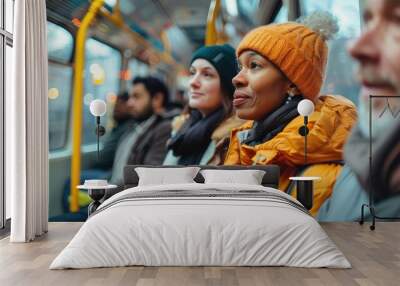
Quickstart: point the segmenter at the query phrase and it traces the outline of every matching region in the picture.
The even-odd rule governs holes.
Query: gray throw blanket
[[[208,189],[190,191],[186,190],[181,190],[149,191],[143,191],[131,192],[124,195],[100,208],[91,215],[91,217],[106,210],[111,207],[122,202],[131,201],[135,201],[159,199],[166,199],[189,200],[194,198],[199,199],[221,198],[242,199],[262,199],[268,201],[289,205],[305,213],[310,215],[307,209],[299,203],[279,195],[263,191],[255,190],[227,191],[216,190],[212,188]]]

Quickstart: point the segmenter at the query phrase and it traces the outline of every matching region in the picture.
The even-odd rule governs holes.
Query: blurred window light
[[[250,24],[256,24],[256,17],[253,16],[257,14],[256,13],[260,6],[260,0],[237,0],[238,13],[243,20]]]
[[[84,96],[84,103],[86,106],[90,106],[90,103],[94,100],[94,96],[92,94],[88,93]]]
[[[73,43],[74,45],[73,36],[67,30],[57,25],[50,22],[47,22],[48,55],[49,59],[65,63],[69,62],[71,59],[73,51]]]
[[[95,63],[90,66],[90,71],[93,85],[101,85],[104,83],[105,79],[105,72],[103,68],[100,64]]]
[[[123,10],[125,15],[129,15],[134,13],[136,9],[136,7],[134,3],[134,1],[128,0],[120,0],[120,8],[122,12]]]
[[[276,16],[273,21],[273,23],[283,23],[288,21],[288,11],[287,7],[283,2],[282,5],[279,10],[277,15]]]
[[[80,19],[76,18],[73,18],[71,21],[76,27],[80,27],[81,23]]]
[[[105,0],[105,4],[106,4],[111,7],[114,7],[116,3],[116,0]]]
[[[237,0],[225,0],[225,2],[226,8],[228,12],[231,16],[236,17],[238,14]]]
[[[348,53],[346,48],[348,43],[360,35],[361,30],[360,4],[359,0],[328,0],[324,1],[316,0],[305,0],[300,2],[300,8],[303,15],[307,15],[316,10],[322,10],[330,12],[337,18],[339,26],[338,34],[333,39],[328,42],[329,50],[328,63],[326,71],[326,78],[321,91],[322,94],[339,94],[344,96],[351,100],[357,105],[360,87],[354,76],[355,63]]]
[[[107,95],[107,102],[111,104],[115,104],[115,103],[117,99],[117,95],[113,92],[109,92]]]
[[[302,14],[307,15],[314,11],[319,10],[329,11],[331,13],[338,19],[339,28],[338,37],[344,37],[348,38],[358,36],[360,33],[361,28],[361,24],[360,9],[359,0],[328,0],[324,1],[316,0],[307,0],[303,1],[300,1]]]
[[[54,100],[58,98],[59,96],[59,92],[58,88],[50,88],[48,92],[48,97],[49,99]]]

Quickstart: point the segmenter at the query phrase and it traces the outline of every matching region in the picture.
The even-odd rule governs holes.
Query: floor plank
[[[209,286],[223,285],[232,286],[298,285],[312,286],[323,285],[342,285],[383,286],[399,285],[397,277],[400,270],[400,222],[379,222],[375,231],[370,231],[368,224],[361,226],[356,223],[325,223],[321,224],[330,237],[344,253],[352,264],[353,269],[314,269],[278,267],[127,267],[75,270],[63,270],[51,271],[47,268],[55,257],[66,245],[80,228],[81,223],[49,223],[49,233],[30,243],[10,243],[8,238],[0,240],[0,285],[64,285],[68,286],[77,285],[125,285],[148,286],[178,286],[182,285]]]

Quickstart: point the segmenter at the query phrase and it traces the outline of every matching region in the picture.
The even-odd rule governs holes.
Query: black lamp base
[[[374,206],[371,206],[367,204],[363,204],[361,208],[361,218],[359,222],[360,225],[363,225],[364,221],[364,208],[367,207],[370,211],[370,213],[372,217],[372,225],[370,226],[370,230],[375,230],[375,223],[376,219],[375,210]]]
[[[382,220],[399,221],[400,219],[400,217],[381,217],[376,215],[375,207],[371,204],[363,204],[361,208],[361,218],[359,222],[360,225],[363,225],[365,220],[364,219],[364,209],[367,208],[369,209],[372,219],[372,223],[370,226],[370,230],[375,230],[375,227],[376,219]]]
[[[309,210],[312,208],[313,204],[313,181],[311,180],[298,180],[297,182],[296,180],[297,190],[297,197],[296,195],[297,200],[303,204],[305,208]]]
[[[96,211],[96,209],[100,206],[101,202],[100,201],[102,200],[106,193],[106,189],[88,189],[88,194],[93,200],[94,201],[90,203],[88,207],[88,216],[89,216]]]

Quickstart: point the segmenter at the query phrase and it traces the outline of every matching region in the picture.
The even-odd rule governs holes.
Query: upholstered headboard
[[[252,169],[263,170],[266,172],[263,178],[262,183],[263,186],[270,187],[278,189],[279,183],[280,170],[279,166],[275,165],[252,165],[250,166],[232,165],[215,166],[209,165],[198,166],[202,169],[213,169],[236,170],[245,170]],[[139,165],[127,165],[124,169],[124,189],[134,187],[138,185],[139,178],[135,170],[136,167],[146,167],[169,168],[175,168],[186,167],[184,166],[161,166]],[[195,177],[195,181],[199,183],[203,183],[204,179],[200,173]]]

